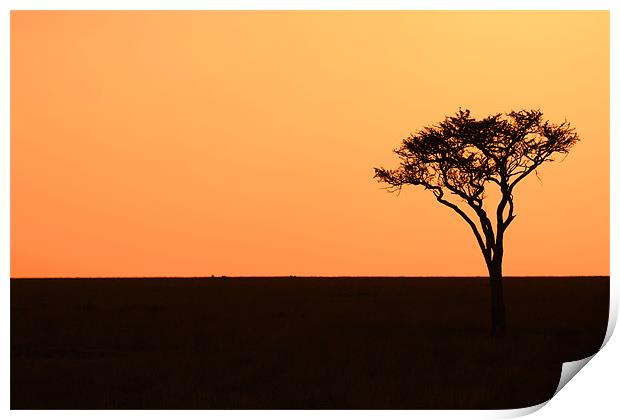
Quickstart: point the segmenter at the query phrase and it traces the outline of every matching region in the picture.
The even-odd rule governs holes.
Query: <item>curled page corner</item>
[[[547,404],[549,400],[548,400],[538,404],[527,407],[497,411],[493,413],[493,418],[500,418],[505,419],[510,418],[514,418],[526,416],[535,412],[539,410]]]
[[[595,353],[588,357],[578,360],[563,363],[559,382],[555,392],[554,391],[554,396],[590,361],[607,343],[615,330],[618,312],[617,304],[613,304],[613,300],[610,305],[608,322],[606,334],[599,350]]]
[[[618,315],[618,303],[611,290],[610,291],[611,298],[610,305],[608,323],[605,337],[601,346],[601,348],[605,346],[611,337],[615,329],[616,324]]]
[[[590,361],[594,356],[597,353],[585,358],[573,361],[563,363],[559,382],[552,398]],[[533,413],[544,407],[551,399],[548,400],[536,405],[515,409],[511,409],[500,412],[496,418],[513,418],[525,416]]]
[[[555,392],[554,396],[581,370],[594,356],[594,354],[590,356],[579,360],[567,362],[563,363],[559,382]]]

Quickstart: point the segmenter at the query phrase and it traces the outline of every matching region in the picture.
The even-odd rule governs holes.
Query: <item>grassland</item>
[[[178,279],[11,279],[11,408],[16,409],[62,408],[175,409],[311,409],[516,408],[537,404],[551,398],[557,386],[562,362],[583,358],[596,352],[602,343],[608,319],[609,277],[581,278],[505,278],[508,334],[499,340],[490,337],[490,300],[486,278],[234,278]]]

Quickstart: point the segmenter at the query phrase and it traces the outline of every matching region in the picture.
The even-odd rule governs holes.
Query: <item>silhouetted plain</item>
[[[537,404],[551,398],[557,386],[562,362],[590,356],[601,346],[608,319],[609,278],[505,278],[505,294],[510,328],[502,338],[489,336],[487,278],[284,278],[132,279],[20,279],[11,281],[11,408],[16,409],[139,409],[242,409],[311,409],[516,408]]]

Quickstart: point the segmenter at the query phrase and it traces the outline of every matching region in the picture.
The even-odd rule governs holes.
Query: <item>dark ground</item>
[[[609,278],[505,278],[508,333],[503,339],[490,338],[490,303],[487,279],[413,278],[372,278],[78,279],[11,279],[11,409],[168,408],[336,409],[459,408],[517,408],[540,403],[552,397],[559,380],[562,362],[591,356],[601,346],[608,319]]]

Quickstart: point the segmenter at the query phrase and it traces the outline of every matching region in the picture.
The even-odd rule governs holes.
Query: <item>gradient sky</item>
[[[549,163],[519,186],[515,195],[517,217],[506,235],[505,275],[609,275],[609,12],[238,12],[15,11],[11,13],[11,277],[44,276],[339,275],[486,275],[486,268],[469,227],[453,211],[436,203],[430,192],[411,187],[398,196],[389,194],[372,178],[374,166],[395,166],[392,151],[408,133],[438,121],[464,107],[478,117],[513,109],[540,108],[551,121],[571,121],[582,140],[562,162]]]

